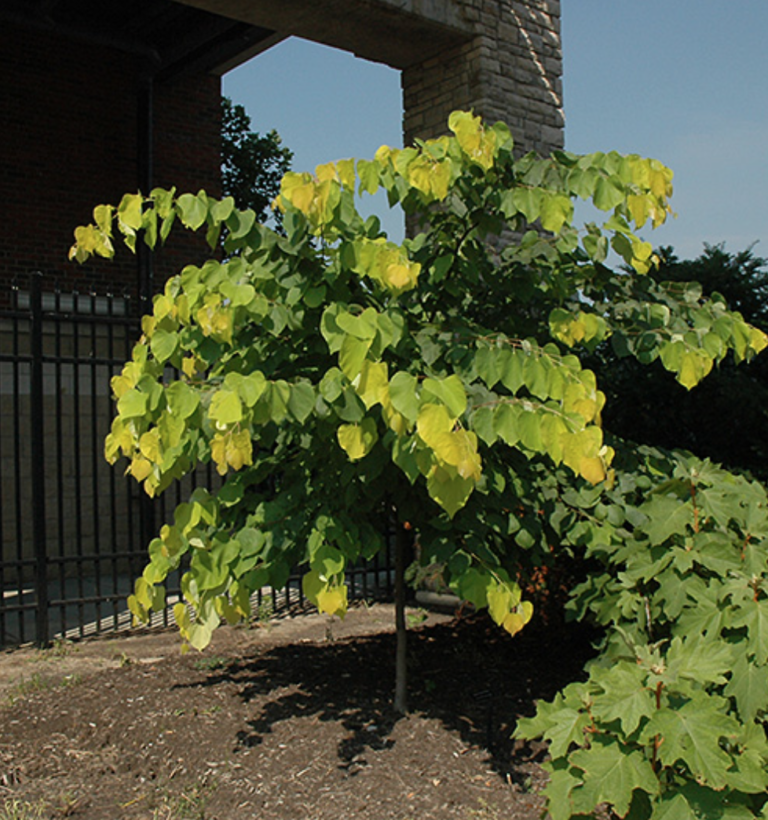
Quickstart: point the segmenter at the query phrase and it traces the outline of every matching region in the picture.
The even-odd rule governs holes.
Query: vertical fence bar
[[[36,642],[42,646],[47,645],[49,634],[45,484],[43,379],[42,272],[34,272],[30,279],[30,313],[31,335],[31,378],[30,391],[32,510],[32,527],[35,561],[36,609]]]
[[[21,421],[22,415],[21,404],[21,371],[28,375],[29,356],[27,351],[23,356],[20,349],[21,325],[19,313],[15,313],[13,320],[13,344],[12,385],[14,434],[13,439],[13,462],[15,478],[14,507],[14,515],[15,561],[13,565],[16,577],[16,592],[18,604],[17,615],[17,643],[27,643],[27,611],[24,606],[26,565],[24,551],[26,528],[23,523],[23,515],[22,488],[25,481],[21,448]],[[24,322],[27,335],[31,331],[28,313]]]
[[[59,602],[66,601],[66,554],[67,532],[66,528],[67,508],[65,497],[65,456],[63,424],[66,417],[64,399],[64,365],[62,361],[64,353],[62,338],[62,307],[61,292],[57,283],[54,293],[54,337],[53,342],[55,378],[54,377],[55,393],[56,420],[54,428],[55,434],[56,462],[55,476],[57,507],[57,547],[56,551],[57,563],[57,597]],[[66,604],[59,603],[56,607],[52,607],[52,614],[59,624],[63,635],[66,635]]]

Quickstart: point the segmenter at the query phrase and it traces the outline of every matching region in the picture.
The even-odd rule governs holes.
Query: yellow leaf
[[[479,481],[482,473],[482,465],[481,458],[477,450],[477,437],[475,433],[461,429],[450,433],[454,440],[454,446],[457,456],[456,462],[447,462],[453,463],[462,478]]]
[[[641,228],[647,220],[650,212],[649,203],[645,195],[630,194],[627,198],[627,206],[631,217],[637,228]]]
[[[487,590],[488,610],[491,617],[497,624],[501,625],[512,609],[519,600],[519,593],[515,601],[512,592],[506,585],[498,583],[493,583]]]
[[[309,173],[301,173],[288,172],[283,177],[281,183],[281,197],[303,213],[308,215],[314,195],[314,186],[312,178]]]
[[[470,158],[486,170],[490,169],[494,162],[496,150],[496,134],[492,131],[486,131],[479,116],[475,117],[470,112],[454,111],[449,118],[449,128],[454,133],[461,148]]]
[[[768,346],[768,335],[764,332],[754,327],[750,327],[749,332],[749,346],[758,354]]]
[[[415,159],[408,165],[407,174],[407,180],[411,185],[431,199],[440,201],[447,197],[451,174],[451,166],[449,161],[445,159],[441,160],[422,154]]]
[[[599,458],[603,439],[601,428],[592,426],[575,433],[569,433],[562,436],[563,462],[578,475],[582,475],[586,478],[597,475],[598,467],[588,459]],[[604,478],[604,469],[601,461],[599,470],[602,474],[597,480]]]
[[[565,413],[575,413],[581,416],[586,424],[592,421],[596,416],[599,410],[598,396],[596,391],[593,392],[580,382],[572,382],[565,388],[562,406]]]
[[[445,405],[427,404],[420,409],[417,421],[417,431],[422,440],[431,448],[440,461],[455,468],[461,478],[477,481],[481,475],[481,460],[477,450],[477,437],[474,433],[463,430],[452,430],[454,420],[449,414]]]
[[[120,418],[116,417],[113,421],[111,431],[105,438],[104,453],[105,458],[110,464],[114,464],[118,457],[119,452],[128,457],[133,453],[135,444],[134,438],[131,432],[124,424]]]
[[[169,315],[173,318],[175,315],[176,309],[173,298],[163,294],[160,294],[154,297],[153,312],[155,319],[159,321]]]
[[[121,374],[113,377],[110,382],[111,387],[115,397],[118,399],[136,385],[140,376],[140,367],[136,367],[136,363],[132,362],[125,365]]]
[[[395,410],[389,397],[389,390],[387,389],[386,398],[382,400],[382,414],[385,422],[391,430],[399,436],[405,435],[408,431],[409,427],[408,420],[401,414]]]
[[[367,359],[363,363],[361,370],[354,383],[356,391],[368,409],[388,399],[388,368],[385,362],[373,362]]]
[[[226,457],[226,441],[225,437],[218,432],[211,441],[210,447],[211,449],[211,457],[216,465],[217,471],[222,476],[226,475],[228,468]]]
[[[420,263],[412,262],[408,257],[404,249],[382,238],[372,240],[364,238],[355,242],[356,256],[354,271],[377,281],[387,288],[396,292],[410,289],[416,286],[421,267]]]
[[[346,584],[341,584],[334,586],[326,587],[317,593],[317,605],[320,612],[324,612],[330,615],[335,615],[343,618],[347,612],[348,604],[348,596]]]
[[[604,480],[606,476],[606,472],[602,460],[598,457],[584,457],[580,460],[579,469],[579,474],[593,485],[597,484]]]
[[[391,264],[386,267],[384,275],[382,277],[382,281],[392,289],[397,291],[409,289],[415,287],[421,267],[419,263],[405,261]]]
[[[676,378],[684,386],[690,390],[695,386],[711,371],[713,364],[713,360],[703,351],[687,349],[682,353],[680,363],[680,368]]]
[[[448,195],[451,176],[451,166],[450,161],[446,159],[434,165],[432,169],[431,178],[431,186],[434,197],[439,201],[444,200]]]
[[[524,621],[522,616],[515,612],[513,612],[508,614],[501,625],[509,634],[513,636],[522,630],[524,626]]]
[[[344,188],[351,191],[354,191],[356,177],[355,174],[355,159],[345,159],[337,161],[337,167],[338,175]]]
[[[154,332],[156,324],[156,319],[152,316],[146,315],[141,318],[141,324],[142,332],[145,337],[150,338]]]
[[[222,306],[221,297],[217,294],[212,294],[206,297],[204,306],[197,311],[196,319],[205,336],[210,336],[217,340],[223,341],[231,344],[233,328],[233,317],[231,309]]]
[[[153,429],[143,434],[139,440],[139,448],[142,455],[150,462],[159,463],[161,460],[161,449],[159,432],[157,428]]]
[[[138,455],[133,458],[129,469],[132,476],[139,482],[140,482],[147,478],[152,471],[152,466],[150,462],[141,456]]]
[[[305,215],[315,228],[331,221],[334,200],[338,202],[338,195],[339,185],[334,164],[318,166],[317,170],[322,177],[313,178],[309,173],[300,174],[291,172],[286,173],[281,182],[281,200],[289,203]],[[279,202],[280,206],[284,208],[284,204]]]
[[[318,181],[336,180],[338,177],[336,166],[332,161],[321,165],[318,165],[315,170],[315,176]]]
[[[127,603],[129,610],[133,616],[132,622],[134,626],[140,626],[140,625],[149,623],[149,614],[147,611],[138,600],[135,595],[132,594],[128,596]]]
[[[195,356],[189,356],[183,358],[181,363],[183,372],[187,377],[191,379],[196,375],[197,369],[197,364]]]
[[[226,448],[226,458],[228,463],[235,471],[240,470],[243,466],[252,464],[252,442],[249,430],[242,430],[238,432],[231,432],[228,436],[228,440]]]
[[[456,457],[450,454],[453,449],[453,444],[450,435],[455,420],[449,414],[446,406],[429,403],[421,407],[417,420],[417,431],[422,440],[442,459],[453,463]]]
[[[359,460],[368,454],[378,439],[375,421],[370,418],[366,418],[359,424],[349,424],[341,425],[337,430],[337,440],[352,461]]]

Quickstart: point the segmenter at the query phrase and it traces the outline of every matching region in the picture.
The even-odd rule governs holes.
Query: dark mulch
[[[404,719],[392,711],[394,634],[358,634],[334,640],[292,636],[289,644],[275,634],[258,641],[227,640],[214,646],[215,654],[146,658],[103,669],[28,693],[0,708],[0,800],[20,799],[41,806],[44,817],[105,818],[310,820],[440,818],[534,820],[541,816],[543,775],[537,764],[544,751],[514,743],[509,736],[519,715],[530,714],[536,698],[551,698],[560,687],[578,676],[590,651],[589,635],[582,629],[531,625],[513,639],[481,615],[417,628],[409,635],[410,715]]]

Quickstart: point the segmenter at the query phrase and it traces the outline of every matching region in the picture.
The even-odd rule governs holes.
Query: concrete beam
[[[446,0],[293,0],[178,0],[188,5],[275,31],[280,37],[297,36],[347,51],[361,57],[400,69],[406,68],[461,44],[472,37],[473,29],[462,13],[462,5]]]

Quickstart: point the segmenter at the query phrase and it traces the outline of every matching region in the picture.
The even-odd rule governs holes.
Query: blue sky
[[[561,0],[567,149],[578,152],[612,149],[659,158],[675,171],[673,206],[679,217],[645,237],[655,245],[673,245],[681,258],[699,255],[705,241],[735,251],[757,242],[756,253],[768,255],[768,1],[757,0]],[[380,144],[402,145],[400,72],[338,51],[293,38],[224,76],[224,92],[247,108],[256,131],[276,128],[295,155],[294,169],[310,170],[321,162],[344,157],[371,157]],[[394,238],[402,235],[399,215],[393,214],[383,222]],[[376,199],[371,207],[386,214],[386,203]]]

